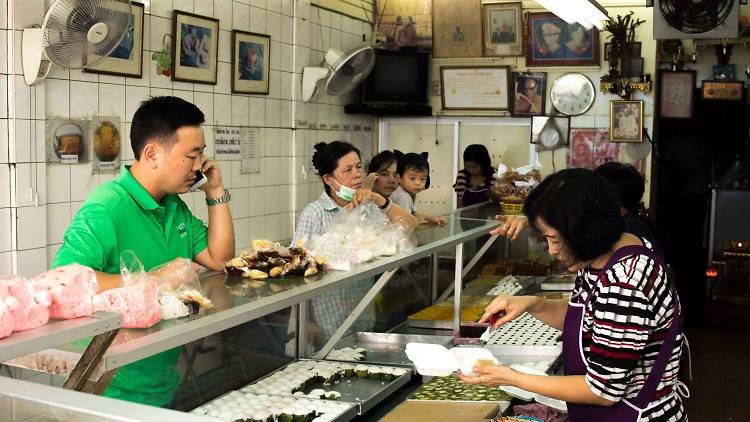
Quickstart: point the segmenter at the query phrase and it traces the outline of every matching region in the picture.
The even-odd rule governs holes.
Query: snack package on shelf
[[[253,252],[243,251],[239,257],[234,258],[225,264],[225,274],[241,276],[254,280],[263,280],[269,278],[277,278],[289,275],[306,277],[315,275],[325,270],[326,264],[324,260],[305,249],[304,242],[300,242],[296,245],[288,248],[282,246],[278,243],[263,239],[256,239],[252,241]]]
[[[212,309],[213,305],[209,299],[205,297],[201,287],[199,275],[196,269],[196,265],[191,260],[184,258],[178,258],[168,263],[151,270],[149,274],[157,283],[161,302],[166,314],[175,318],[178,316],[173,316],[184,312],[173,299],[164,296],[173,296],[178,299],[186,305],[185,309],[191,312],[197,312],[199,308],[206,309]]]
[[[37,292],[33,285],[27,278],[11,276],[12,277],[0,277],[0,289],[5,293],[4,302],[11,314],[13,319],[13,331],[23,331],[39,327],[46,324],[49,319],[49,308],[51,300],[48,292],[44,291]]]
[[[531,166],[522,167],[514,169],[508,167],[500,163],[495,177],[496,181],[490,193],[492,199],[497,202],[501,202],[511,204],[522,204],[532,189],[538,185],[541,180],[541,174],[538,169]]]
[[[366,203],[347,213],[343,213],[329,223],[326,233],[311,240],[311,253],[324,258],[328,268],[347,271],[351,269],[351,265],[366,262],[381,256],[391,256],[414,248],[403,225],[398,222],[390,222],[386,214],[373,203]]]
[[[56,319],[71,319],[91,315],[94,311],[92,296],[97,293],[98,287],[95,272],[90,268],[76,264],[71,264],[50,270],[34,278],[32,282],[38,291],[47,291],[51,299],[51,304],[49,308],[50,317]]]

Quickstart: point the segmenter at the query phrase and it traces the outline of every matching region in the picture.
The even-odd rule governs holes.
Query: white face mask
[[[348,202],[352,201],[356,193],[355,189],[345,186],[339,183],[336,179],[331,176],[331,179],[339,185],[339,190],[335,192],[338,197]]]

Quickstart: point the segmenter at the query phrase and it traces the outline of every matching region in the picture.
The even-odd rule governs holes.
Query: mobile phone
[[[203,172],[199,170],[195,172],[196,178],[195,182],[189,187],[189,192],[193,192],[197,190],[203,185],[207,182],[207,178]]]

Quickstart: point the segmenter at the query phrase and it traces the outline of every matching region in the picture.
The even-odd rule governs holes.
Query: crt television
[[[429,53],[406,51],[396,51],[375,49],[376,57],[374,68],[363,83],[362,94],[362,102],[366,105],[389,104],[419,104],[428,102],[429,60]]]

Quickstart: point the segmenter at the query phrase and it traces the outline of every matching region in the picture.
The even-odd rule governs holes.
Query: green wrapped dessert
[[[368,378],[375,380],[380,380],[382,375],[382,370],[376,367],[372,367],[368,369]]]
[[[341,393],[336,391],[326,391],[324,397],[327,400],[339,400],[341,397]]]
[[[368,367],[365,365],[358,365],[354,367],[355,376],[358,378],[367,378],[368,376]]]
[[[430,381],[419,388],[409,399],[416,400],[445,401],[485,401],[489,402],[510,401],[512,397],[496,387],[486,387],[481,385],[469,384],[465,383],[454,377],[434,377]]]

